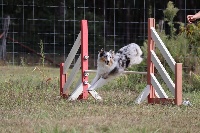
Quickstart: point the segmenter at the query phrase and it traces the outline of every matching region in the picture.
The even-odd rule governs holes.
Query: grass
[[[134,101],[143,87],[146,83],[137,85],[133,83],[130,85],[123,88],[117,86],[127,84],[126,82],[129,77],[125,78],[126,77],[119,78],[101,89],[97,90],[103,98],[103,101],[99,102],[90,97],[85,101],[79,101],[69,102],[66,100],[59,97],[59,68],[35,67],[24,67],[2,66],[0,69],[0,130],[1,133],[49,133],[104,133],[102,132],[111,133],[178,133],[196,133],[200,131],[200,92],[184,93],[184,97],[190,98],[193,105],[192,107],[186,106],[162,105],[150,105],[144,102],[140,105],[136,105]],[[138,81],[139,76],[135,75]],[[91,75],[92,78],[95,75]]]

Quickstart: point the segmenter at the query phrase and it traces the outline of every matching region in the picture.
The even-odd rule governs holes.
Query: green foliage
[[[41,61],[43,68],[44,66],[45,60],[44,47],[42,40],[40,40],[40,49]]]
[[[200,22],[197,22],[197,24],[188,24],[186,27],[186,29],[182,29],[183,34],[184,33],[186,33],[187,36],[186,36],[189,41],[190,45],[190,51],[188,51],[192,54],[190,55],[200,56],[200,43],[199,45],[200,39],[200,31],[199,33],[200,29]]]
[[[194,91],[200,91],[200,75],[198,75],[194,73],[191,72],[191,77],[190,84],[192,84],[192,87],[188,90],[189,92]]]
[[[185,79],[183,83],[183,91],[186,92],[190,92],[188,93],[194,92],[192,93],[199,92],[200,92],[200,75],[196,74],[192,72],[191,71],[189,75],[187,75],[183,74],[185,75],[184,78]]]
[[[163,12],[165,16],[165,20],[171,22],[173,22],[173,20],[179,10],[178,8],[174,7],[174,5],[172,1],[169,1],[167,5],[167,7]]]
[[[185,36],[187,40],[187,55],[185,61],[185,66],[187,66],[192,69],[190,70],[196,73],[196,74],[200,74],[200,70],[198,66],[200,65],[200,57],[199,59],[200,53],[200,43],[199,45],[200,37],[200,32],[199,34],[200,28],[200,22],[195,23],[197,24],[189,24],[185,27],[182,26],[181,29],[181,34],[185,34]]]
[[[25,62],[24,57],[20,57],[20,65],[24,67],[26,65]]]
[[[167,7],[163,12],[165,16],[165,21],[168,21],[168,24],[170,28],[170,37],[173,37],[174,36],[173,32],[174,34],[174,30],[173,26],[174,28],[173,20],[179,10],[178,8],[174,7],[174,5],[172,1],[169,1],[167,5]]]

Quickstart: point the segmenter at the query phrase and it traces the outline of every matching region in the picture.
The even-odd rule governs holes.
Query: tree
[[[167,5],[167,7],[163,12],[165,16],[165,21],[167,21],[170,28],[170,37],[173,37],[174,32],[173,27],[174,29],[174,25],[173,22],[174,18],[179,10],[178,8],[174,7],[174,5],[172,1],[169,1]]]

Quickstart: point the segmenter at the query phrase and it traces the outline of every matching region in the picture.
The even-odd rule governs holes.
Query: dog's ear
[[[111,57],[114,57],[114,53],[115,54],[113,50],[112,49],[108,52],[113,56]]]
[[[108,52],[111,54],[114,54],[114,51],[112,49]]]
[[[115,53],[116,52],[112,51],[112,55],[114,58]]]
[[[101,53],[105,50],[102,48],[101,51],[97,51],[100,53]]]

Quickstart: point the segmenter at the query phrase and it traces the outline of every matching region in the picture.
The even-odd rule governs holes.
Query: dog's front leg
[[[107,80],[103,78],[101,78],[87,89],[89,90],[87,91],[91,91],[101,87],[107,83]]]
[[[106,73],[102,75],[102,78],[107,79],[108,78],[108,74],[110,73]]]
[[[91,85],[92,86],[100,79],[100,75],[98,74],[96,74],[95,78],[92,80]]]
[[[100,78],[94,85],[90,86],[91,87],[87,90],[90,91],[95,90],[102,87],[103,86],[115,78],[117,77],[115,76],[109,76],[109,77],[105,79],[106,78]]]

